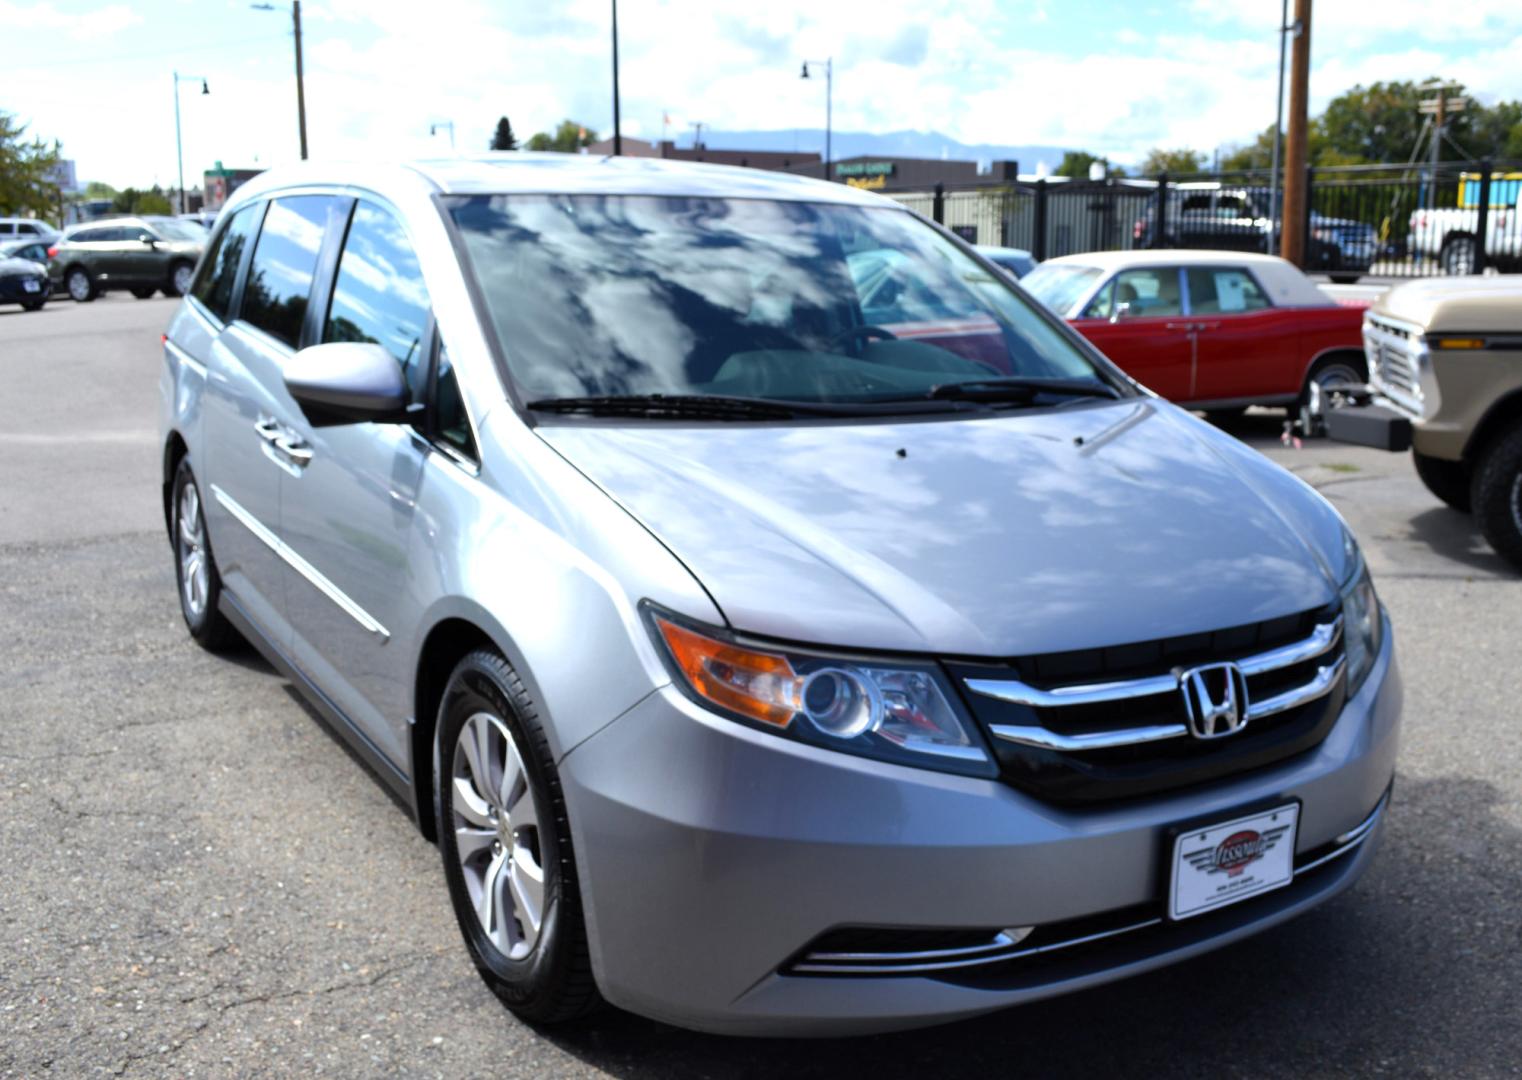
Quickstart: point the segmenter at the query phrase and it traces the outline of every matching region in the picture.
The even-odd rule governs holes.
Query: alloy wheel
[[[88,275],[82,270],[77,269],[70,272],[67,282],[68,291],[72,299],[78,302],[89,300],[91,293],[91,285]]]
[[[1468,275],[1476,273],[1477,252],[1475,242],[1467,237],[1460,237],[1451,241],[1442,254],[1443,270],[1450,275]]]
[[[1341,387],[1361,385],[1365,381],[1360,374],[1349,365],[1334,362],[1318,370],[1312,378],[1322,389],[1324,393]]]
[[[187,483],[182,487],[178,507],[177,535],[178,539],[181,585],[184,600],[187,610],[194,620],[199,620],[206,609],[209,590],[209,565],[207,557],[203,522],[200,510],[198,491],[193,483]]]
[[[177,294],[182,296],[187,294],[190,290],[193,274],[192,268],[184,264],[177,266],[173,274],[172,283]]]
[[[456,851],[479,927],[497,949],[511,960],[525,959],[537,945],[545,909],[546,886],[537,813],[522,754],[503,720],[487,712],[475,712],[465,722],[456,741],[451,772],[453,821]]]

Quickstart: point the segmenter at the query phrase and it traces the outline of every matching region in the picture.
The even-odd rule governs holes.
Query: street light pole
[[[617,0],[611,0],[612,34],[613,117],[613,156],[621,156],[622,150],[620,114]]]
[[[178,88],[182,81],[202,81],[203,95],[209,94],[209,87],[205,78],[196,76],[182,76],[176,70],[173,74],[174,90],[178,181],[179,203],[179,213],[183,214],[187,212],[186,195],[184,186],[182,136],[180,102]]]
[[[295,67],[300,148],[300,156],[303,161],[308,159],[308,149],[304,97],[303,55],[300,0],[292,0],[292,17],[294,37]],[[253,10],[270,11],[278,10],[273,3],[260,2],[249,5]]]
[[[833,57],[829,57],[822,61],[803,61],[800,77],[806,79],[810,77],[810,66],[818,67],[822,64],[826,72],[827,103],[826,144],[824,166],[824,178],[829,181],[832,161],[832,79]]]

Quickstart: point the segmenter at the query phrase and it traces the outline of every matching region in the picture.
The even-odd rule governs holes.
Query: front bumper
[[[46,301],[52,290],[52,282],[45,276],[28,278],[17,276],[0,278],[0,303],[29,303]],[[37,291],[28,291],[23,283],[27,281],[37,282]]]
[[[1195,955],[1289,919],[1351,885],[1372,858],[1378,824],[1352,849],[1274,893],[1186,922],[1154,926],[1067,951],[983,967],[976,976],[782,974],[780,970],[819,934],[839,927],[968,928],[1029,926],[1163,906],[1164,836],[1173,823],[1219,815],[1265,800],[1295,797],[1303,801],[1296,853],[1307,863],[1369,819],[1388,791],[1395,764],[1402,691],[1388,624],[1382,653],[1369,679],[1319,746],[1288,762],[1209,785],[1113,806],[1068,811],[1033,800],[1005,784],[867,761],[776,738],[709,714],[670,687],[658,692],[567,755],[561,764],[596,975],[605,997],[621,1007],[687,1027],[740,1034],[833,1035],[905,1028],[961,1018],[1119,978]]]

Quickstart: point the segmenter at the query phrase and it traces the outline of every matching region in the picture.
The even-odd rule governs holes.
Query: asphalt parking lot
[[[1522,580],[1417,482],[1407,457],[1321,443],[1299,450],[1278,444],[1279,413],[1253,411],[1231,430],[1324,491],[1359,533],[1396,628],[1407,693],[1401,766],[1379,857],[1356,889],[1274,933],[1138,979],[948,1027],[867,1040],[813,1042],[740,1041],[695,1035],[608,1010],[580,1029],[537,1032],[517,1022],[484,990],[459,942],[434,850],[282,679],[252,653],[215,659],[184,634],[161,514],[155,424],[160,338],[173,302],[111,296],[88,305],[54,302],[37,315],[0,307],[0,314],[0,743],[0,1076],[421,1075],[711,1077],[810,1075],[1207,1076],[1515,1076],[1522,1072],[1522,663]]]

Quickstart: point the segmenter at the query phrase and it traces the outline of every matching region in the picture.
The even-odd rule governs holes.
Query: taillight
[[[52,246],[47,249],[47,254],[49,258],[55,258],[59,250],[57,246]]]

